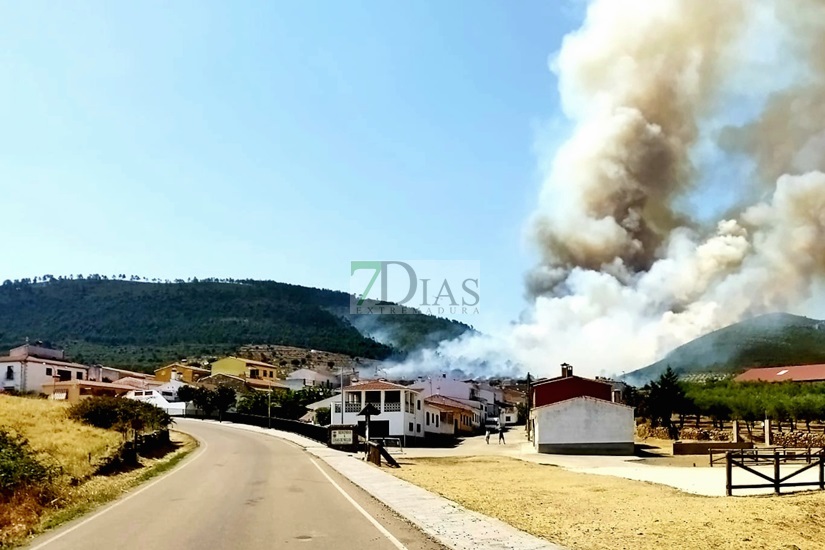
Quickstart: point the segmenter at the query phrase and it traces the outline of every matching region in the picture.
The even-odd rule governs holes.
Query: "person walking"
[[[491,433],[489,428],[486,429],[486,434],[485,439],[487,444],[489,445],[489,441]]]
[[[501,428],[499,430],[499,444],[506,444],[506,442],[504,436],[504,430],[505,429]]]

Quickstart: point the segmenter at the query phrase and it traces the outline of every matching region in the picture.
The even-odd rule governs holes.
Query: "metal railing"
[[[345,404],[345,412],[348,413],[355,413],[359,412],[362,408],[361,404],[358,402],[348,402],[346,403]]]

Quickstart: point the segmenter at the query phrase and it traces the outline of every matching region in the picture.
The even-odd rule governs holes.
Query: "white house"
[[[331,375],[326,375],[310,369],[305,368],[301,368],[289,374],[286,378],[286,382],[290,389],[300,389],[307,386],[316,386],[337,387],[339,383],[337,378]]]
[[[409,387],[418,390],[423,398],[428,398],[434,396],[443,396],[464,404],[472,409],[471,419],[473,430],[479,430],[484,423],[487,415],[487,402],[479,399],[475,384],[458,380],[448,379],[445,374],[441,376],[418,381]]]
[[[0,376],[3,390],[14,390],[22,392],[32,391],[36,392],[49,393],[48,387],[58,382],[66,382],[72,380],[88,380],[88,366],[66,361],[63,350],[55,350],[39,346],[27,344],[11,350],[8,356],[0,357]]]
[[[443,406],[441,404],[433,402],[429,399],[426,399],[424,405],[424,426],[425,436],[433,435],[438,436],[454,436],[456,432],[455,428],[454,411],[452,408]]]
[[[343,413],[341,409],[341,401],[336,401],[332,410],[332,424],[364,424],[366,418],[357,415],[367,404],[371,404],[381,413],[370,418],[370,437],[424,437],[424,409],[423,398],[418,391],[410,387],[379,380],[357,383],[343,388]]]
[[[634,408],[625,405],[588,396],[580,396],[534,408],[530,412],[534,446],[539,453],[560,454],[581,454],[632,455],[634,451]]]

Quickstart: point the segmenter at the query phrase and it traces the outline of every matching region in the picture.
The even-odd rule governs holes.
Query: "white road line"
[[[42,543],[27,550],[38,550],[52,543],[101,516],[105,514],[114,508],[126,502],[176,473],[188,466],[203,455],[208,447],[207,443],[199,438],[197,438],[200,448],[200,450],[180,467],[177,467],[163,475],[158,479],[119,500],[95,514],[82,521],[76,525],[58,534]],[[187,434],[193,437],[192,434]]]
[[[408,550],[405,546],[386,529],[362,507],[337,483],[328,475],[314,459],[309,458],[310,461],[345,498],[368,520],[397,548],[400,550]]]

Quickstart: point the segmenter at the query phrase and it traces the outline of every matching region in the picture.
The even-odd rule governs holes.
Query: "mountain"
[[[270,281],[226,281],[210,280],[166,283],[125,280],[125,276],[113,279],[93,275],[82,279],[45,276],[43,280],[4,281],[0,288],[0,350],[18,345],[26,338],[47,341],[65,348],[74,361],[149,370],[169,361],[188,356],[218,355],[233,352],[244,344],[274,344],[322,350],[373,359],[400,357],[417,348],[429,345],[435,335],[454,337],[472,329],[462,323],[427,315],[349,315],[350,294]]]
[[[782,366],[825,362],[825,321],[816,320],[784,313],[776,313],[758,316],[706,334],[673,350],[661,360],[648,366],[624,375],[623,379],[632,384],[640,385],[659,376],[669,366],[680,375],[707,373],[738,373],[748,368],[766,366]]]

